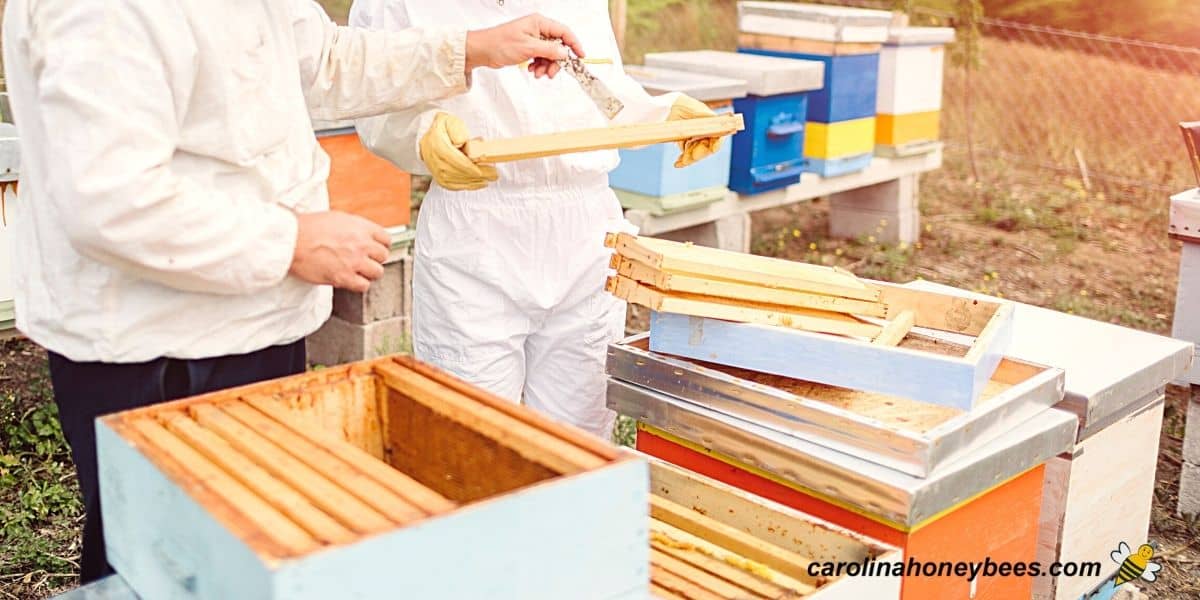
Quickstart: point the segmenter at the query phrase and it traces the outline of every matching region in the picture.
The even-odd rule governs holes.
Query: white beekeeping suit
[[[623,332],[625,305],[603,291],[610,252],[602,245],[605,231],[632,230],[608,184],[607,173],[618,164],[617,151],[603,151],[501,164],[498,181],[483,190],[453,192],[434,184],[421,206],[415,250],[413,325],[416,357],[437,365],[498,394],[607,438],[615,415],[604,404],[606,346]],[[514,67],[493,71],[476,71],[470,93],[396,114],[358,121],[360,135],[367,146],[409,172],[426,173],[417,145],[439,110],[461,117],[474,137],[501,138],[607,126],[607,121],[573,78],[564,73],[552,80],[538,79],[524,69]],[[626,105],[616,122],[664,121],[677,96],[651,97],[623,71],[605,0],[356,0],[351,11],[351,25],[390,30],[428,26],[487,27],[537,11],[565,24],[577,34],[588,57],[610,59],[613,63],[588,65]]]
[[[11,101],[22,139],[21,201],[14,221],[14,270],[18,328],[40,344],[75,361],[138,362],[164,357],[189,359],[244,353],[297,340],[318,328],[330,314],[331,290],[287,276],[298,234],[295,213],[326,211],[329,160],[315,139],[310,118],[343,119],[383,113],[466,90],[464,30],[417,30],[391,35],[336,27],[312,0],[172,0],[9,0],[4,19],[4,55]]]

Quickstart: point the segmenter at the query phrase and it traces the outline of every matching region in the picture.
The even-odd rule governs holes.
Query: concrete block
[[[392,262],[384,264],[384,276],[373,283],[365,294],[335,288],[333,298],[333,315],[348,322],[358,324],[366,324],[398,316],[408,316],[407,308],[412,304],[408,300],[411,296],[411,266],[412,258],[408,256],[399,256]]]
[[[399,316],[364,324],[351,323],[338,317],[331,317],[322,327],[307,338],[307,350],[309,362],[328,366],[411,350],[411,322],[408,316]]]
[[[851,238],[862,236],[874,236],[878,241],[886,243],[915,242],[919,239],[920,233],[919,225],[920,213],[915,209],[897,212],[890,212],[831,206],[830,215],[830,235],[834,237]]]
[[[1182,515],[1191,515],[1200,514],[1200,465],[1184,461],[1181,470],[1179,492],[1179,500],[1177,512]]]
[[[1183,449],[1184,460],[1193,464],[1200,465],[1200,399],[1197,395],[1200,391],[1200,387],[1192,387],[1192,397],[1188,404]]]
[[[831,210],[843,208],[883,212],[898,213],[918,210],[918,175],[905,175],[897,179],[829,195]]]
[[[751,218],[749,214],[743,213],[736,213],[722,217],[710,222],[678,230],[657,234],[656,237],[682,242],[690,242],[704,246],[740,252],[749,252],[751,233]]]

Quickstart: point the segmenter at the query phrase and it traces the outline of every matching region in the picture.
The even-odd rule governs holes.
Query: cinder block
[[[880,242],[891,243],[906,242],[911,243],[919,240],[919,212],[915,209],[897,212],[888,212],[831,206],[830,215],[830,234],[835,237],[852,238],[863,236],[873,236]]]
[[[366,324],[398,316],[409,316],[407,309],[411,304],[411,257],[406,255],[394,256],[394,261],[384,264],[384,276],[372,283],[367,293],[359,293],[335,288],[333,298],[333,315],[351,323]]]
[[[656,237],[681,242],[690,242],[703,246],[741,252],[749,252],[749,248],[751,221],[750,215],[745,213],[735,213],[710,222],[682,229],[656,234]]]
[[[1182,515],[1191,515],[1200,514],[1200,465],[1184,461],[1181,470],[1177,512]]]
[[[409,351],[411,344],[411,322],[408,316],[398,316],[365,324],[350,323],[338,317],[331,317],[322,327],[307,338],[307,353],[310,364],[333,365],[395,353]]]
[[[1186,461],[1196,465],[1200,465],[1200,397],[1196,396],[1200,393],[1200,387],[1192,387],[1191,399],[1188,404],[1185,431],[1185,436],[1183,444],[1183,456]]]
[[[899,213],[918,210],[918,175],[908,175],[890,181],[837,193],[829,196],[831,210],[837,210],[841,208],[882,212]]]

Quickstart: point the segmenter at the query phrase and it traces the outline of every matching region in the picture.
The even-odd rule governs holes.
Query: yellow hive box
[[[868,154],[873,151],[876,141],[875,135],[876,121],[873,117],[830,123],[808,122],[805,137],[804,155],[809,158],[825,160]]]
[[[935,110],[926,112],[895,115],[891,114],[877,114],[877,123],[875,133],[875,140],[877,144],[887,146],[901,146],[913,143],[933,141],[939,139],[940,121],[940,111]]]

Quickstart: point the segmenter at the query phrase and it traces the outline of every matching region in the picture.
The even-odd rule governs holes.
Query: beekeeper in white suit
[[[500,138],[607,126],[608,122],[573,78],[536,79],[517,67],[478,74],[470,93],[394,114],[358,121],[359,135],[370,149],[410,172],[433,174],[435,182],[421,205],[416,239],[413,308],[415,354],[491,391],[607,438],[615,415],[604,405],[606,345],[622,334],[626,305],[603,291],[609,254],[602,241],[605,231],[631,230],[608,183],[608,172],[618,164],[617,151],[603,151],[501,164],[494,169],[474,167],[458,148],[469,137]],[[564,23],[576,33],[592,59],[609,59],[612,63],[588,65],[626,105],[614,122],[648,122],[713,115],[703,103],[679,94],[652,97],[624,73],[609,19],[607,0],[356,0],[351,9],[351,25],[386,30],[433,26],[484,27],[537,11]],[[679,165],[688,164],[714,151],[719,139],[690,140]]]
[[[4,61],[12,108],[21,133],[22,179],[15,228],[16,315],[18,328],[49,351],[50,372],[63,429],[71,446],[86,507],[80,577],[85,583],[109,572],[102,535],[93,422],[98,415],[302,371],[305,367],[304,338],[330,316],[332,285],[361,291],[381,275],[389,241],[385,230],[364,219],[328,210],[326,186],[330,162],[314,137],[311,118],[338,119],[378,114],[466,91],[475,67],[513,65],[532,58],[538,75],[552,74],[563,49],[541,38],[575,39],[563,26],[537,16],[479,32],[448,23],[394,34],[336,27],[312,0],[8,0],[4,18]]]

